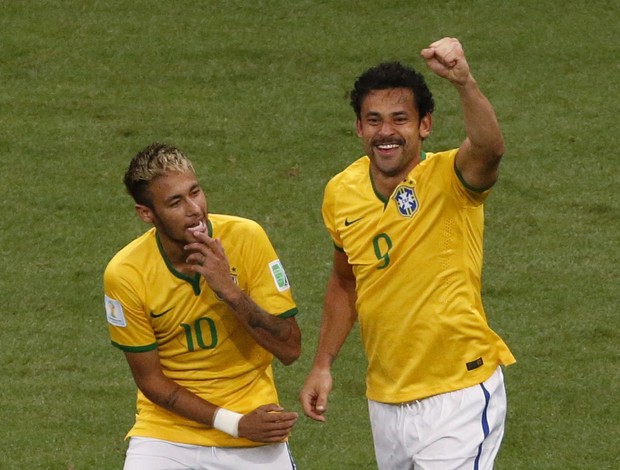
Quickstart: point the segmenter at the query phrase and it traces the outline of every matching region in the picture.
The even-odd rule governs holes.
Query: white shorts
[[[241,469],[284,470],[296,470],[295,465],[287,443],[280,443],[254,447],[210,447],[184,444],[143,437],[131,437],[123,470],[237,470]]]
[[[502,371],[500,367],[482,384],[416,401],[396,405],[377,402],[369,400],[369,411],[377,462],[379,470],[481,470],[492,469],[503,436],[507,402]]]

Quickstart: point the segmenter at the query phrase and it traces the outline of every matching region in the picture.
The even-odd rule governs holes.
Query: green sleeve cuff
[[[277,315],[278,317],[283,318],[289,318],[294,316],[297,315],[298,311],[298,308],[296,307],[287,311]]]
[[[112,345],[116,347],[125,352],[146,352],[151,351],[157,348],[157,343],[153,343],[148,345],[140,346],[130,346],[124,345],[111,341]]]

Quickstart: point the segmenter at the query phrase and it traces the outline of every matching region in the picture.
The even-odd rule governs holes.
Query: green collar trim
[[[168,258],[164,250],[159,237],[159,235],[156,231],[156,239],[158,248],[163,259],[170,272],[176,277],[180,279],[189,283],[192,287],[195,295],[200,295],[201,290],[200,287],[200,276],[197,272],[192,276],[186,275],[176,270]],[[208,227],[210,237],[211,235],[211,226],[209,222]]]
[[[372,174],[371,170],[370,169],[370,164],[369,166],[369,175],[371,184],[373,191],[377,197],[384,204],[384,208],[386,206],[390,198],[386,198],[377,191]],[[426,152],[422,151],[421,150],[420,157],[420,162],[424,161],[426,158]]]
[[[388,204],[389,199],[384,197],[384,196],[377,191],[372,174],[371,170],[369,165],[369,175],[372,188],[374,193],[378,199],[382,202],[383,202],[384,206]]]

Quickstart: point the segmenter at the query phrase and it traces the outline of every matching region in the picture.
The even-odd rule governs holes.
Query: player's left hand
[[[448,80],[457,85],[463,85],[471,78],[469,65],[466,60],[463,48],[458,39],[446,37],[434,42],[421,51],[421,55],[425,60],[428,67],[437,75]]]
[[[289,437],[293,427],[297,421],[298,415],[296,412],[288,412],[278,405],[272,404],[263,405],[243,416],[239,422],[239,437],[243,437],[251,440],[257,442],[269,443],[280,442]]]

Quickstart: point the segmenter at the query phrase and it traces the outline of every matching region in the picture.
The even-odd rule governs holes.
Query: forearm
[[[500,159],[504,152],[504,141],[494,109],[489,101],[479,88],[477,83],[474,78],[470,75],[468,80],[463,83],[455,83],[454,85],[459,94],[462,108],[465,131],[471,147],[473,155],[478,158],[491,161]]]
[[[155,404],[175,414],[229,434],[234,437],[243,437],[258,442],[278,442],[288,436],[297,417],[296,413],[286,412],[280,407],[274,403],[263,404],[249,413],[242,414],[233,410],[225,410],[193,393],[166,376],[162,371],[157,350],[147,352],[135,353],[125,352],[126,357],[136,384],[145,397]]]
[[[500,161],[504,151],[504,141],[494,110],[488,99],[482,94],[473,78],[469,76],[463,83],[454,83],[460,97],[463,113],[465,129],[467,136],[459,149],[456,159],[456,165],[462,178],[470,188],[478,190],[485,190],[493,186],[497,179]]]
[[[201,398],[162,374],[155,374],[143,377],[134,373],[134,378],[138,387],[145,396],[153,403],[171,412],[183,417],[197,422],[212,427],[214,416],[217,406]]]
[[[466,184],[472,189],[481,190],[487,189],[493,185],[497,179],[499,163],[504,151],[504,142],[495,113],[488,99],[483,95],[471,73],[461,44],[457,39],[447,37],[434,42],[420,52],[430,69],[439,76],[451,82],[459,94],[462,108],[465,129],[467,137],[460,146],[456,161],[457,168]]]
[[[222,296],[239,321],[257,343],[277,357],[283,364],[287,365],[293,362],[298,358],[301,351],[301,335],[294,319],[285,319],[268,313],[259,306],[242,290],[235,286],[233,290]]]
[[[357,319],[357,313],[355,307],[356,296],[354,280],[343,280],[333,275],[328,282],[325,298],[318,345],[314,361],[314,368],[330,368]]]
[[[318,345],[312,369],[309,374],[300,393],[300,401],[306,415],[318,421],[326,421],[324,415],[327,410],[328,397],[331,392],[333,385],[331,367],[354,324],[357,319],[356,302],[356,284],[353,270],[344,251],[334,250],[333,269],[327,285],[325,297]]]

